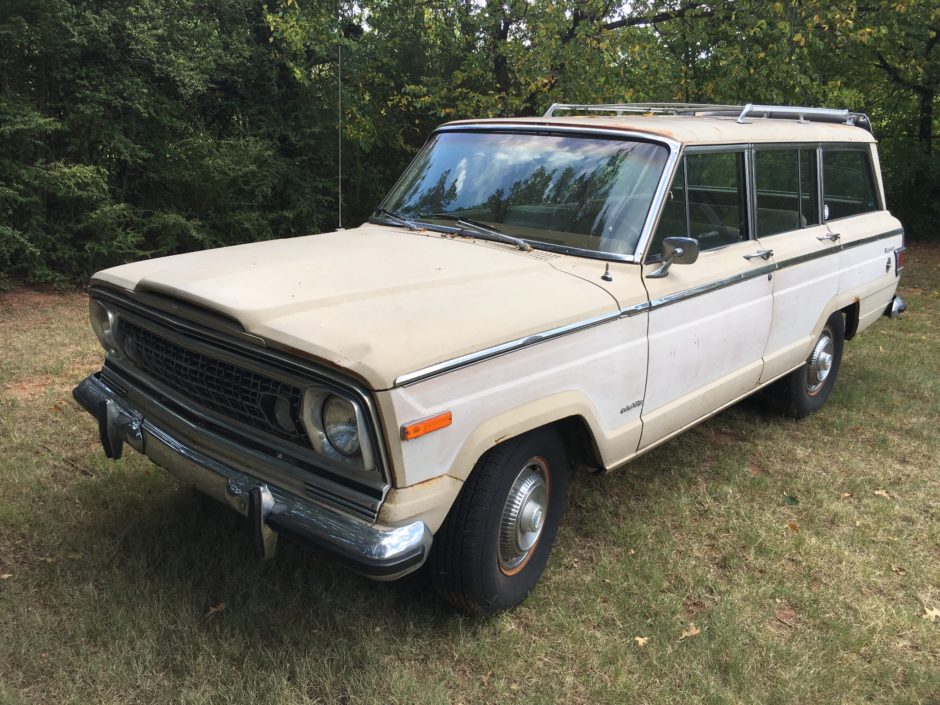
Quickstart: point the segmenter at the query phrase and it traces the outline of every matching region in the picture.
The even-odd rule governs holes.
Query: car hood
[[[94,275],[92,283],[163,294],[195,304],[237,320],[247,332],[353,372],[376,389],[389,388],[403,374],[516,339],[616,310],[614,299],[600,287],[551,266],[561,256],[539,251],[525,253],[503,244],[451,237],[430,231],[414,232],[383,226],[367,225],[353,230],[254,243],[142,261],[105,270]]]

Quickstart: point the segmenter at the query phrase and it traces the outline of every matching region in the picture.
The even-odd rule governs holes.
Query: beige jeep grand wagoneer
[[[270,557],[281,534],[321,550],[369,577],[392,580],[427,564],[440,593],[454,605],[480,613],[510,608],[525,598],[546,565],[564,508],[569,467],[613,469],[765,386],[782,411],[801,418],[822,407],[834,385],[845,343],[884,314],[895,316],[905,307],[895,295],[904,250],[901,224],[887,211],[874,141],[866,116],[839,110],[763,106],[639,105],[555,105],[543,117],[460,121],[439,127],[369,222],[353,230],[225,248],[134,263],[98,272],[91,281],[91,322],[106,352],[104,367],[77,386],[74,397],[97,418],[106,455],[120,457],[124,443],[248,518],[259,554]]]

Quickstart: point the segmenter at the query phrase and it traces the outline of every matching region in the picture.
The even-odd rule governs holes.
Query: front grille
[[[306,436],[296,420],[300,418],[302,392],[300,388],[179,345],[122,317],[117,325],[123,353],[139,370],[165,386],[211,411],[287,440],[307,444]]]

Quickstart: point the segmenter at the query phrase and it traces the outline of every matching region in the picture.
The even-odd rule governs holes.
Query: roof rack
[[[748,117],[783,119],[795,119],[802,123],[816,122],[840,123],[861,127],[871,132],[870,120],[867,115],[850,111],[846,109],[837,109],[791,106],[746,104],[742,105],[699,104],[693,103],[645,103],[575,104],[555,103],[545,112],[544,117],[554,117],[558,111],[613,113],[617,115],[629,114],[674,115],[720,117],[735,117],[737,122],[743,124],[749,123]]]

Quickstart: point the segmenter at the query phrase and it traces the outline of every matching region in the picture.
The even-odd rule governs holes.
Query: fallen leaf
[[[890,499],[892,497],[890,493],[885,490],[880,489],[874,491],[874,495]]]
[[[891,567],[892,571],[896,573],[897,575],[901,576],[905,575],[907,571],[902,567],[898,565],[892,565]]]
[[[628,555],[632,556],[635,555],[636,551],[632,548],[628,550]]]
[[[792,521],[787,523],[787,528],[790,530],[797,533],[800,531],[799,527],[797,523]]]
[[[0,574],[0,580],[7,580],[13,577],[14,576],[10,573],[6,573],[4,574]]]
[[[650,639],[649,637],[636,636],[634,639],[636,643],[639,648],[644,648]]]
[[[690,623],[689,627],[687,629],[683,630],[679,638],[679,641],[694,637],[700,634],[700,630],[694,623]]]
[[[848,492],[843,492],[840,496],[844,499],[849,498],[853,496],[852,493]]]
[[[940,617],[940,609],[936,608],[927,608],[925,605],[923,613],[922,618],[927,619],[932,623],[936,622]]]
[[[214,606],[210,606],[208,611],[205,617],[211,617],[215,615],[220,613],[226,609],[226,603],[221,602]]]

